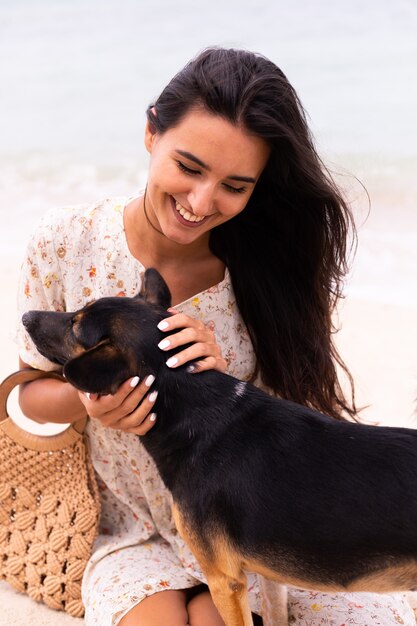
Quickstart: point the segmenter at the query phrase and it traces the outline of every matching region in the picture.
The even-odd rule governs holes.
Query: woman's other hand
[[[137,376],[127,380],[121,385],[115,394],[100,396],[96,394],[90,394],[79,391],[79,397],[90,417],[99,420],[103,426],[142,436],[146,434],[155,423],[157,416],[152,410],[156,400],[158,391],[149,389],[154,381],[154,377],[150,375],[141,382]]]
[[[197,359],[198,361],[192,365],[192,373],[196,373],[212,369],[225,372],[227,368],[227,362],[222,356],[220,348],[216,340],[214,332],[201,321],[179,312],[172,308],[167,310],[172,313],[171,317],[166,318],[158,324],[158,328],[162,331],[170,334],[158,344],[160,350],[168,351],[187,344],[191,344],[186,348],[167,360],[168,367],[175,368]]]

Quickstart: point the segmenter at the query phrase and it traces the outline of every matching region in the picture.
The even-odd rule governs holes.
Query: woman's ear
[[[157,131],[155,127],[149,119],[148,118],[145,128],[144,144],[148,152],[151,153],[154,140],[157,134]],[[155,116],[156,114],[156,109],[154,108],[153,107],[152,112]]]

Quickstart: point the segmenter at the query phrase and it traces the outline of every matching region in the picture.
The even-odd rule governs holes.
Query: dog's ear
[[[147,302],[158,305],[164,309],[168,309],[171,305],[171,294],[166,283],[159,272],[155,268],[150,268],[145,271],[142,287],[138,297],[144,298]]]
[[[118,388],[131,374],[128,362],[121,352],[106,339],[94,347],[84,352],[80,355],[66,362],[63,372],[68,382],[72,384],[81,391],[102,394],[113,394]]]

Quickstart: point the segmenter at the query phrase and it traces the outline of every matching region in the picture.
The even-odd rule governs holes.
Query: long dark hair
[[[352,377],[339,355],[333,341],[332,313],[337,301],[341,297],[349,250],[356,240],[353,218],[347,204],[316,151],[303,108],[295,91],[279,68],[265,57],[245,50],[210,48],[202,52],[174,77],[147,112],[149,122],[157,132],[162,133],[178,124],[189,109],[201,107],[264,139],[271,147],[271,155],[246,207],[238,216],[214,229],[210,235],[210,248],[229,268],[238,306],[252,340],[261,377],[264,383],[280,396],[318,409],[337,418],[356,414]],[[350,382],[351,393],[348,400],[339,384],[338,367]]]

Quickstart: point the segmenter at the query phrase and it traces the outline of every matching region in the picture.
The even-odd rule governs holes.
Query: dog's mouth
[[[81,354],[84,350],[80,348],[79,350],[66,350],[66,346],[62,345],[59,350],[55,346],[51,347],[51,345],[47,343],[42,342],[41,340],[36,340],[32,335],[32,339],[39,353],[47,359],[55,364],[59,365],[63,367],[70,360]]]
[[[42,347],[37,346],[38,351],[46,358],[50,361],[54,363],[63,367],[68,360],[69,359],[51,354],[46,350],[43,350]]]

